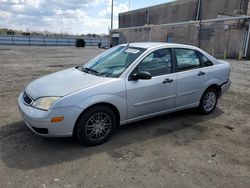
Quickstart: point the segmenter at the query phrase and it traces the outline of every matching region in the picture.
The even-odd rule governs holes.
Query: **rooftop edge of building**
[[[180,4],[185,4],[190,2],[194,2],[194,1],[198,3],[198,0],[172,0],[169,2],[163,3],[155,5],[149,6],[142,8],[137,9],[124,12],[118,14],[122,16],[123,15],[129,14],[141,11],[144,11],[150,9],[157,8],[163,6],[172,6]]]

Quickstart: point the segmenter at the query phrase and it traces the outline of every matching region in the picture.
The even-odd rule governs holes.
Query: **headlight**
[[[45,111],[49,110],[49,108],[53,105],[55,101],[56,101],[61,97],[42,97],[44,98],[40,98],[35,101],[32,105],[33,107],[43,110],[47,110]]]

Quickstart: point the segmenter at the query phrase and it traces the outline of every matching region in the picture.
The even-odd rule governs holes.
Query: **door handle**
[[[167,78],[161,83],[165,84],[167,83],[171,83],[175,80]]]
[[[198,73],[198,76],[202,76],[206,74],[205,72],[201,71]]]

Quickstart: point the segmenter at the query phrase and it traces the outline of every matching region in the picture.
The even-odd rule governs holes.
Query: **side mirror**
[[[152,78],[152,76],[149,72],[145,71],[141,71],[137,73],[136,73],[132,76],[132,80],[148,80]]]

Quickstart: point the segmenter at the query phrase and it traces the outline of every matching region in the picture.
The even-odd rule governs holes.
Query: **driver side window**
[[[171,54],[170,49],[159,49],[161,50],[157,50],[148,55],[138,66],[138,72],[143,71],[149,72],[153,77],[156,76],[158,76],[168,74],[172,72],[172,65]]]

